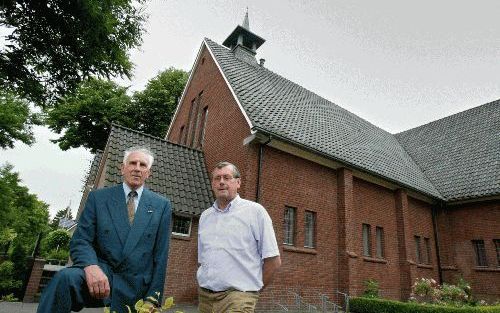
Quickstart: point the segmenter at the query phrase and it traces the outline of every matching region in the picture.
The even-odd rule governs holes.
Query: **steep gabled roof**
[[[239,58],[228,49],[206,38],[205,42],[249,118],[254,129],[272,134],[357,168],[377,175],[440,199],[440,194],[393,135],[373,125],[365,120],[304,88],[257,64],[247,62]]]
[[[444,118],[395,135],[398,140],[417,163],[426,175],[447,201],[461,200],[496,195],[500,194],[500,99],[493,102],[452,115]]]
[[[104,156],[107,162],[104,187],[123,182],[120,170],[124,149],[134,146],[147,146],[155,156],[151,177],[145,183],[148,188],[170,199],[174,212],[198,215],[212,204],[212,196],[208,174],[205,165],[203,153],[197,150],[171,143],[165,140],[119,126],[113,125],[107,144]]]

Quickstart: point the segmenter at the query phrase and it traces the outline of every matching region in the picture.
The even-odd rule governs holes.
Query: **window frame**
[[[185,237],[190,237],[192,228],[193,220],[192,216],[183,215],[177,214],[172,214],[172,227],[171,234],[173,235]],[[176,232],[174,231],[175,223],[175,221],[179,218],[188,219],[189,221],[188,233],[182,233]]]
[[[203,147],[204,143],[205,134],[205,130],[207,122],[208,114],[208,106],[205,106],[202,110],[202,115],[200,121],[200,125],[198,137],[198,147]]]
[[[363,256],[370,257],[372,256],[371,228],[370,224],[363,223],[362,226],[362,243],[363,247],[362,251]]]
[[[380,226],[376,226],[376,257],[382,259],[386,258],[385,257],[385,239],[384,228]]]
[[[415,252],[415,262],[418,264],[422,264],[422,259],[421,240],[421,236],[415,235],[414,234]]]
[[[497,267],[500,267],[500,239],[493,239],[493,242],[495,247],[497,259]]]
[[[488,267],[488,261],[487,257],[485,244],[484,240],[480,239],[476,239],[478,240],[472,240],[472,242],[474,253],[475,259],[475,263],[477,267]]]
[[[429,265],[431,264],[432,256],[431,243],[430,238],[426,237],[424,237],[424,244],[426,252],[425,258],[424,263],[425,261],[425,264]]]
[[[305,211],[304,220],[304,247],[307,248],[316,248],[316,238],[317,220],[317,216],[316,212],[308,210]],[[312,221],[312,229],[311,233],[308,232],[308,215],[313,217],[310,221]],[[310,240],[311,245],[308,245],[308,239]],[[311,238],[308,238],[309,234],[313,237]]]
[[[283,240],[283,244],[290,246],[294,246],[296,243],[296,234],[297,212],[297,208],[289,206],[285,206],[284,214],[283,227],[283,233],[284,237]],[[290,223],[290,218],[288,214],[286,214],[290,212],[292,213],[292,218]],[[291,242],[287,241],[290,240]]]

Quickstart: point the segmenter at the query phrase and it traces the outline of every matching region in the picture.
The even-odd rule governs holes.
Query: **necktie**
[[[135,211],[135,206],[134,199],[137,195],[137,192],[133,190],[133,191],[130,192],[129,191],[127,204],[128,212],[129,223],[132,225],[134,219]]]

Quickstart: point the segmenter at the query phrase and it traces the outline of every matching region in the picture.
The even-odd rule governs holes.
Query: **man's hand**
[[[100,299],[107,298],[110,294],[110,287],[109,282],[107,277],[98,265],[90,265],[84,268],[85,276],[90,295],[95,298]]]

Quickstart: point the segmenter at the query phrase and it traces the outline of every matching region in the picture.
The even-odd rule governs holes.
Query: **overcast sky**
[[[396,133],[500,98],[500,0],[460,1],[442,0],[403,1],[399,0],[359,1],[354,0],[336,1],[249,1],[151,0],[145,9],[149,15],[142,47],[130,54],[136,66],[132,81],[116,80],[122,84],[138,91],[160,71],[172,66],[190,71],[204,36],[221,43],[243,19],[247,6],[249,13],[251,31],[267,40],[258,51],[257,58],[265,58],[267,68],[299,84],[391,133]],[[83,149],[75,149],[64,152],[47,140],[58,137],[41,127],[36,127],[37,143],[31,147],[21,144],[10,150],[0,150],[0,163],[10,162],[32,192],[50,205],[51,216],[71,202],[74,214],[80,201],[82,181],[92,158],[91,154]]]

